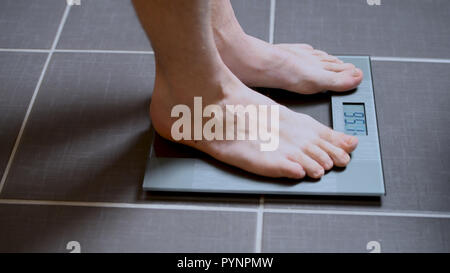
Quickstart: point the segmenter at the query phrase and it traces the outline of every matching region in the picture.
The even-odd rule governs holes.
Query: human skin
[[[155,83],[150,108],[150,114],[154,128],[162,137],[174,141],[171,135],[171,125],[177,120],[171,116],[171,111],[175,105],[183,104],[193,109],[193,97],[201,97],[204,105],[219,105],[226,112],[225,105],[278,105],[271,99],[247,87],[246,84],[271,87],[284,87],[269,79],[257,84],[258,78],[239,79],[246,76],[241,72],[233,70],[233,66],[225,60],[218,48],[218,39],[214,29],[211,14],[216,12],[212,1],[202,0],[179,1],[155,0],[133,0],[136,11],[151,41],[155,54],[156,72]],[[307,175],[313,178],[320,178],[328,170],[335,166],[346,166],[350,160],[349,154],[357,147],[358,139],[333,130],[323,125],[307,115],[294,112],[279,104],[279,145],[277,150],[268,152],[260,150],[261,140],[180,140],[179,142],[200,150],[221,161],[256,174],[271,177],[284,177],[299,179]],[[308,61],[302,62],[301,67],[312,66],[312,74],[318,72],[318,81],[324,77],[321,73],[329,72],[341,77],[341,72],[332,72],[316,64],[319,62],[325,65],[341,65],[340,61],[333,61],[331,56],[320,54],[306,46],[292,45],[283,45],[284,52],[295,55],[298,48],[304,47],[305,52],[311,52]],[[312,93],[327,89],[328,85],[320,83],[311,84],[315,79],[307,79],[304,83],[300,83],[304,74],[298,72],[298,86],[290,88],[290,82],[285,88],[295,92]],[[281,67],[286,67],[295,72],[297,68],[295,64],[281,63]],[[351,75],[356,73],[352,66]],[[331,59],[326,62],[320,58]],[[340,80],[331,80],[335,84]]]
[[[304,94],[311,94],[327,90],[338,91],[348,91],[358,86],[363,77],[362,71],[350,63],[345,63],[336,57],[315,49],[309,44],[271,44],[246,34],[236,19],[233,9],[229,0],[211,1],[211,23],[216,44],[222,59],[228,67],[241,81],[250,86],[278,88]]]

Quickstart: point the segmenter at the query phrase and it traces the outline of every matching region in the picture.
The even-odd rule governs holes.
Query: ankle
[[[222,51],[227,50],[230,46],[246,39],[247,35],[238,23],[235,23],[231,21],[229,22],[222,22],[221,24],[215,23],[212,28],[213,32],[214,41],[218,50],[222,53]]]
[[[228,70],[226,66],[222,63],[222,65],[218,65],[215,69],[205,70],[200,70],[190,67],[189,70],[180,71],[177,73],[166,73],[166,71],[157,67],[157,71],[155,79],[154,93],[159,97],[160,94],[164,94],[162,99],[167,103],[183,104],[190,105],[193,101],[193,97],[202,97],[204,101],[207,101],[211,103],[218,102],[224,99],[230,91],[235,88],[237,78]]]
[[[283,77],[283,75],[278,75],[280,70],[287,62],[289,57],[286,53],[267,43],[244,33],[236,33],[228,36],[222,32],[221,34],[215,35],[216,44],[221,57],[223,61],[238,78],[246,84],[252,86],[257,86],[262,83],[260,78],[269,77]],[[268,83],[262,82],[265,84],[270,84]]]
[[[194,106],[194,97],[201,97],[204,106],[212,104],[224,106],[231,96],[234,90],[239,87],[238,83],[231,78],[224,75],[217,75],[209,77],[195,77],[188,81],[183,82],[176,78],[169,79],[162,73],[156,73],[155,83],[150,108],[150,115],[153,127],[162,136],[167,139],[171,139],[170,131],[171,129],[171,113],[173,108],[177,105],[187,105],[193,112]]]

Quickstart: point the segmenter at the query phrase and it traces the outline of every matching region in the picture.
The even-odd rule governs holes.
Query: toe
[[[330,170],[333,166],[333,162],[329,155],[323,150],[317,146],[315,145],[311,145],[306,148],[305,149],[305,153],[310,157],[320,164],[325,170]]]
[[[343,63],[341,64],[329,62],[330,63],[325,63],[324,68],[325,69],[329,71],[336,72],[342,72],[342,71],[355,69],[355,67],[353,64],[347,63]]]
[[[327,72],[325,84],[325,88],[332,91],[347,91],[355,88],[362,82],[363,74],[361,70],[357,68],[354,69],[349,69],[339,72],[325,71]]]
[[[299,50],[303,51],[304,50],[311,51],[315,50],[314,49],[311,45],[303,43],[298,43],[294,44],[290,43],[279,43],[281,44],[277,44],[274,46],[280,47],[284,49],[289,50],[293,52],[298,52]]]
[[[348,153],[342,149],[326,141],[322,140],[321,142],[320,140],[319,147],[321,148],[328,153],[329,156],[333,159],[334,165],[338,166],[339,167],[343,167],[347,165],[350,161],[350,157]]]
[[[342,149],[348,153],[350,153],[357,147],[358,143],[358,138],[354,136],[347,135],[343,133],[335,131],[329,128],[324,126],[324,130],[321,134],[321,138],[335,146],[336,146]]]
[[[324,168],[317,162],[306,154],[302,153],[301,152],[298,159],[300,163],[303,167],[309,177],[317,179],[323,176],[324,174]]]
[[[303,49],[312,50],[314,49],[311,45],[303,43],[299,43],[301,44],[295,44],[298,46]]]
[[[283,163],[280,170],[280,177],[285,177],[295,179],[300,179],[304,177],[305,177],[306,173],[302,166],[297,162],[291,161],[293,160],[286,159]]]
[[[338,63],[345,63],[343,61],[336,57],[338,61]],[[334,56],[333,55],[333,57],[334,57]]]
[[[325,52],[324,51],[315,49],[314,51],[313,49],[312,55],[319,56],[327,56],[329,55]]]
[[[329,55],[327,56],[318,57],[320,58],[320,61],[325,62],[331,63],[342,64],[343,62],[336,57]]]

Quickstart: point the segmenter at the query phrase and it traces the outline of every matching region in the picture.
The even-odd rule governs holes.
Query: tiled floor
[[[0,39],[0,48],[17,48],[38,49],[40,48],[49,49],[53,42],[57,30],[62,18],[65,5],[65,1],[53,0],[42,0],[38,1],[20,0],[1,0],[0,19],[0,28],[1,32]]]
[[[0,143],[3,143],[0,147],[0,175],[3,175],[6,166],[10,156],[11,149],[18,134],[28,105],[35,89],[36,83],[40,76],[46,58],[46,54],[32,53],[10,53],[0,52],[0,108],[1,113],[0,118]]]
[[[450,8],[447,0],[381,0],[381,5],[368,5],[365,0],[337,0],[333,1],[325,0],[277,0],[274,42],[307,42],[330,53],[339,54],[359,54],[381,56],[438,58],[450,58],[450,30],[448,26],[449,22]]]
[[[450,101],[449,89],[450,83],[448,76],[450,72],[450,64],[415,63],[399,62],[372,62],[372,68],[383,164],[387,195],[381,198],[379,202],[372,200],[359,200],[359,202],[350,202],[346,199],[331,199],[326,201],[315,198],[303,198],[291,199],[271,198],[266,200],[266,207],[288,208],[300,207],[305,208],[316,207],[319,202],[321,208],[345,207],[354,209],[439,211],[450,212],[450,171],[447,163],[450,159],[448,142],[450,131],[450,110],[447,105]]]
[[[130,0],[81,0],[81,6],[66,7],[63,0],[35,1],[9,0],[0,2],[0,138],[0,220],[0,252],[68,252],[66,246],[69,241],[79,241],[82,252],[147,251],[280,252],[337,251],[366,252],[369,241],[377,241],[384,252],[450,252],[450,178],[449,163],[450,85],[450,2],[443,0],[381,0],[381,6],[370,6],[359,0],[328,1],[324,0],[232,0],[237,16],[248,33],[267,41],[282,42],[307,42],[332,53],[347,55],[365,54],[373,57],[373,75],[387,196],[380,198],[289,197],[187,194],[151,194],[142,192],[141,187],[150,140],[148,105],[154,80],[154,58],[150,44],[135,15]],[[306,108],[318,119],[326,123],[330,112],[320,104]]]

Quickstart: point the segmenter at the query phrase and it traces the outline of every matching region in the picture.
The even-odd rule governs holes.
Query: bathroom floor
[[[450,252],[450,106],[450,2],[446,0],[381,0],[381,5],[368,5],[365,0],[232,0],[239,21],[248,33],[273,43],[305,42],[335,55],[371,55],[372,68],[386,190],[387,194],[381,198],[191,194],[144,193],[141,188],[151,139],[148,105],[154,80],[154,56],[149,42],[136,17],[130,0],[80,0],[80,5],[67,6],[64,0],[1,0],[0,5],[0,252],[68,252],[67,243],[77,241],[83,252],[369,252],[367,246],[378,245],[381,252]],[[324,115],[314,116],[320,120]]]

